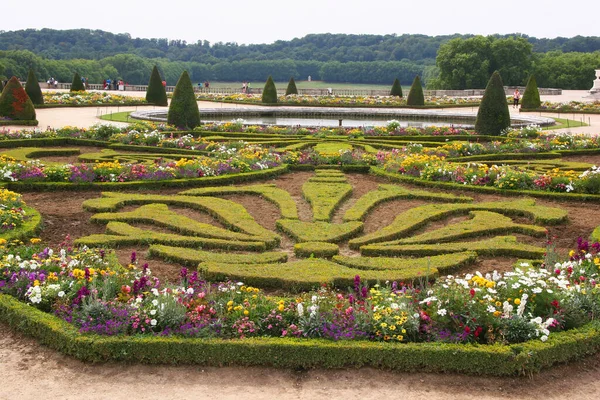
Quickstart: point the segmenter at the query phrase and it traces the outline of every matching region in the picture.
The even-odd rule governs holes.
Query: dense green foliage
[[[293,77],[291,77],[289,81],[288,85],[286,89],[285,95],[297,95],[298,93],[298,91]]]
[[[538,109],[541,105],[540,95],[539,92],[535,77],[534,75],[531,75],[528,81],[525,91],[523,95],[521,104],[521,108],[526,109]]]
[[[266,104],[272,104],[277,103],[277,92],[272,76],[269,76],[265,84],[262,95],[262,102]]]
[[[485,91],[481,104],[479,108],[475,125],[475,129],[479,134],[490,135],[499,135],[501,131],[510,126],[510,115],[506,98],[503,86],[503,82],[499,72],[495,71],[490,78]]]
[[[39,105],[44,104],[43,96],[40,87],[39,83],[33,69],[30,67],[25,88],[25,90],[34,105]]]
[[[391,96],[396,96],[401,97],[403,96],[402,92],[402,88],[400,83],[398,79],[396,78],[393,83],[390,93]]]
[[[70,89],[71,92],[81,91],[85,91],[85,87],[81,79],[81,76],[76,72],[73,77],[72,83]]]
[[[159,73],[156,64],[152,70],[151,76],[148,85],[146,95],[146,99],[149,103],[154,104],[160,106],[168,106],[168,101],[167,96],[165,88],[162,84],[162,80]]]
[[[233,81],[259,81],[272,74],[274,81],[286,81],[291,76],[331,82],[385,83],[396,77],[407,86],[415,75],[420,75],[429,88],[483,88],[492,71],[499,70],[507,85],[522,85],[529,74],[535,73],[540,87],[559,87],[565,89],[588,89],[594,78],[593,71],[600,63],[600,37],[585,37],[540,39],[519,35],[499,35],[487,37],[467,35],[436,36],[414,35],[369,35],[315,34],[287,41],[277,41],[272,44],[239,45],[235,43],[211,43],[202,40],[192,44],[179,40],[131,38],[129,34],[119,34],[81,29],[60,31],[48,29],[28,30],[0,33],[0,75],[25,77],[30,66],[45,80],[52,76],[60,82],[68,82],[76,71],[88,78],[90,83],[100,83],[105,79],[118,77],[131,84],[146,84],[148,77],[144,72],[157,65],[162,76],[169,82],[175,82],[185,69],[195,83],[207,80]],[[433,65],[437,55],[438,68]]]
[[[417,75],[414,79],[407,98],[407,106],[424,106],[424,96],[423,89],[421,83],[420,77]]]
[[[184,71],[178,81],[174,91],[170,106],[169,107],[167,120],[169,124],[179,127],[192,129],[200,124],[200,115],[193,88],[187,71]]]
[[[0,117],[6,117],[17,120],[36,120],[36,114],[33,103],[21,85],[17,78],[13,76],[9,81],[3,90],[0,96]]]

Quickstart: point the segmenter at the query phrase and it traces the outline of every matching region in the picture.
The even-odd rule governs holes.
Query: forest
[[[292,76],[303,81],[310,75],[313,79],[332,82],[373,83],[391,83],[397,77],[405,86],[411,83],[415,75],[421,75],[427,87],[449,89],[482,88],[493,71],[499,70],[506,85],[523,85],[530,74],[535,74],[539,86],[569,89],[589,89],[594,78],[594,69],[600,68],[600,37],[585,37],[541,39],[519,34],[485,36],[463,35],[433,36],[419,35],[371,35],[313,34],[287,41],[279,41],[269,44],[210,43],[204,40],[191,43],[179,40],[133,38],[128,34],[115,34],[98,30],[75,30],[30,29],[18,31],[0,32],[0,76],[26,76],[29,67],[33,67],[39,79],[55,78],[63,82],[70,81],[75,72],[88,78],[90,83],[98,83],[107,78],[122,79],[131,84],[146,84],[152,67],[156,64],[168,84],[175,84],[182,71],[187,70],[194,81],[215,80],[223,81],[264,80],[271,74],[276,81],[286,81]]]

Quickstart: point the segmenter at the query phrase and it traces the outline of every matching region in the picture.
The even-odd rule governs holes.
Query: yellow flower
[[[231,300],[227,302],[227,306],[229,307],[233,306],[234,302]]]
[[[246,316],[249,315],[249,311],[248,310],[244,310],[243,314]]]
[[[31,238],[30,241],[31,244],[35,244],[41,242],[41,239],[39,238]]]
[[[285,308],[283,304],[279,304],[278,309],[280,312],[284,311]]]
[[[522,302],[521,301],[519,298],[516,298],[514,301],[515,304],[518,305]]]
[[[40,281],[36,279],[37,280],[34,280],[33,286],[38,286],[40,285]]]

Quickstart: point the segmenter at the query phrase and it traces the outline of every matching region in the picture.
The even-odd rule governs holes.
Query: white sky
[[[298,1],[274,0],[173,0],[167,1],[145,0],[104,0],[100,1],[46,0],[30,0],[17,18],[2,18],[0,30],[9,31],[31,28],[74,29],[78,28],[99,29],[115,33],[130,33],[131,37],[181,39],[193,44],[198,40],[245,43],[271,43],[276,40],[287,40],[313,33],[384,34],[424,34],[432,36],[457,33],[468,34],[520,33],[541,38],[584,36],[600,36],[600,30],[597,19],[600,8],[596,0],[547,0],[543,1],[511,0],[496,1],[482,0],[404,0],[302,0]]]

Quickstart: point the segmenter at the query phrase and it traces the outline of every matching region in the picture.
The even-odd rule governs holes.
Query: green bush
[[[0,117],[7,117],[14,120],[36,120],[36,114],[34,106],[31,100],[21,85],[17,78],[13,76],[5,87],[0,98]]]
[[[401,97],[403,96],[402,89],[401,85],[398,79],[396,78],[393,83],[390,93],[390,96],[396,96]]]
[[[492,75],[485,90],[478,112],[475,125],[475,130],[478,134],[489,135],[500,135],[501,132],[510,126],[511,120],[503,84],[502,79],[498,71],[495,71]]]
[[[354,236],[362,231],[363,227],[363,223],[358,221],[352,221],[339,224],[333,224],[321,221],[315,222],[308,222],[296,220],[289,220],[286,219],[277,221],[277,227],[290,236],[299,242],[340,242]]]
[[[168,100],[165,88],[162,84],[162,81],[156,64],[153,68],[150,79],[148,85],[146,95],[146,102],[159,106],[168,106]]]
[[[523,109],[536,109],[540,107],[541,103],[540,96],[536,80],[534,75],[531,75],[528,81],[525,91],[522,98],[521,107]]]
[[[81,79],[80,75],[76,72],[74,75],[70,90],[70,92],[83,91],[85,91],[85,87]]]
[[[286,90],[285,94],[286,96],[291,95],[297,95],[298,93],[298,91],[293,77],[291,77],[287,87]]]
[[[424,106],[424,98],[423,89],[421,83],[420,77],[417,75],[414,79],[407,98],[407,106]]]
[[[28,74],[27,82],[26,83],[25,90],[34,105],[40,105],[44,104],[43,96],[41,90],[39,83],[35,74],[32,68],[30,68]]]
[[[273,80],[271,76],[269,76],[265,84],[262,95],[262,103],[269,104],[273,104],[277,103],[277,91]]]
[[[160,245],[152,245],[149,249],[149,255],[155,257],[160,257],[167,260],[182,264],[187,266],[196,267],[203,262],[213,262],[227,264],[252,264],[281,263],[287,261],[287,254],[282,252],[265,252],[258,254],[233,254],[228,252],[224,253],[216,253],[179,247],[175,247]]]
[[[311,205],[313,212],[313,220],[318,221],[326,221],[330,220],[335,210],[345,198],[351,195],[352,191],[352,187],[349,183],[317,182],[307,181],[302,187],[302,192],[304,197]]]
[[[192,84],[187,71],[184,71],[178,81],[174,91],[170,106],[169,107],[167,119],[168,123],[179,128],[188,129],[192,129],[199,125],[200,125],[200,115]]]
[[[302,243],[298,243],[294,245],[294,254],[298,257],[304,257],[331,258],[339,253],[339,249],[338,245],[330,243],[324,242],[306,242]]]

